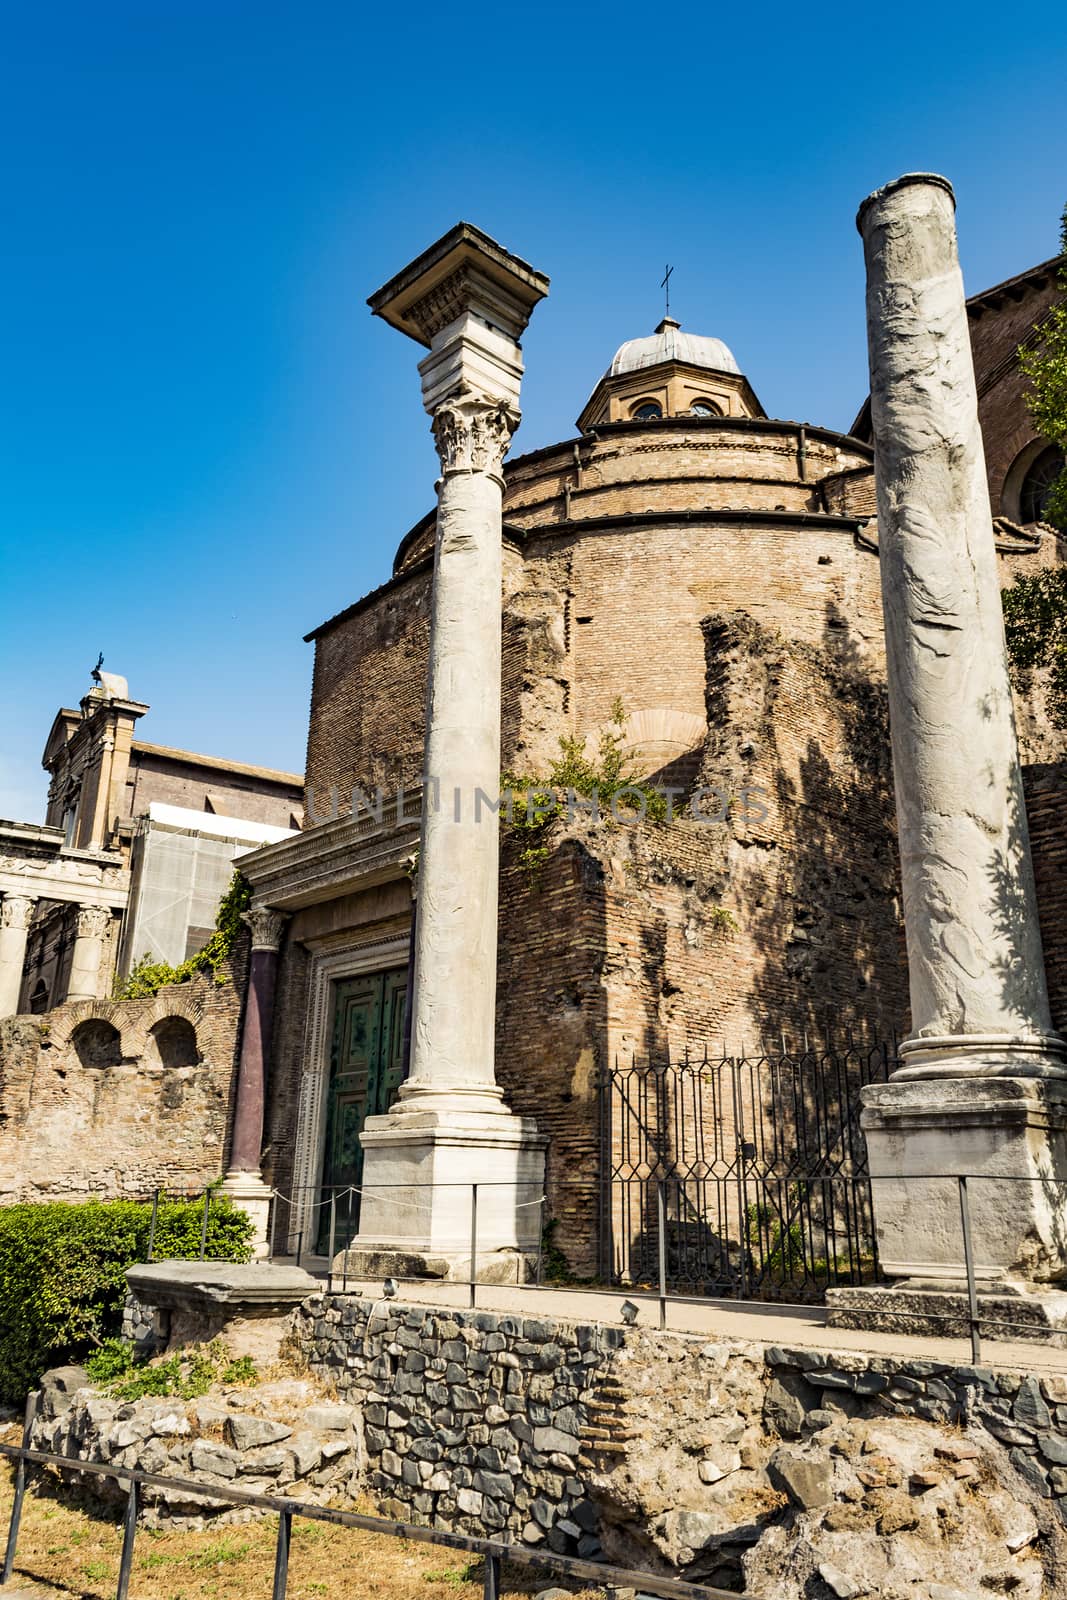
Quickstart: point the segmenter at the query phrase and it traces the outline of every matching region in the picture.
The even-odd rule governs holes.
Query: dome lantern
[[[652,335],[631,339],[620,345],[577,422],[583,432],[599,424],[632,421],[649,423],[668,418],[692,417],[705,419],[728,416],[765,416],[762,407],[728,346],[721,339],[685,332],[677,320],[668,315],[661,320]]]

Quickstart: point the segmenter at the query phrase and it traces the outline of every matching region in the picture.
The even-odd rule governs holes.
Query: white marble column
[[[887,1274],[920,1289],[960,1287],[965,1279],[959,1177],[966,1176],[979,1286],[1019,1294],[1055,1282],[1067,1271],[1067,1246],[1061,1221],[1067,1185],[1067,1092],[1064,1041],[1052,1030],[1006,657],[996,559],[951,187],[941,176],[907,175],[868,197],[858,212],[867,268],[867,312],[880,550],[893,759],[912,1008],[912,1032],[901,1048],[903,1064],[890,1083],[864,1089],[862,1123],[867,1138],[881,1263]]]
[[[110,908],[99,906],[81,906],[76,913],[76,933],[65,999],[72,1001],[99,998],[104,945],[111,918]]]
[[[880,550],[894,768],[912,1006],[912,1037],[903,1045],[904,1077],[1067,1075],[1063,1044],[1051,1025],[1005,647],[1000,592],[964,294],[957,254],[953,193],[946,179],[911,174],[868,197],[858,215],[867,265],[867,310]]]
[[[6,893],[0,903],[0,1017],[17,1014],[24,967],[28,934],[36,901],[34,897]]]
[[[442,403],[434,413],[433,429],[441,464],[431,624],[425,769],[428,778],[420,841],[410,1075],[399,1093],[406,1106],[463,1105],[486,1111],[504,1110],[494,1073],[499,835],[497,811],[477,799],[480,793],[495,805],[500,789],[501,596],[502,461],[518,417],[506,401],[468,392]]]
[[[370,299],[374,311],[430,349],[419,368],[440,462],[426,723],[424,805],[420,844],[410,1074],[391,1113],[368,1119],[362,1138],[365,1160],[359,1234],[350,1253],[352,1270],[375,1272],[392,1259],[396,1270],[465,1271],[470,1258],[471,1183],[484,1184],[477,1256],[521,1272],[520,1256],[535,1245],[545,1143],[530,1121],[511,1114],[495,1081],[494,1060],[499,852],[498,817],[500,774],[502,462],[516,425],[522,364],[519,340],[533,307],[547,291],[547,280],[470,225],[460,224]]]

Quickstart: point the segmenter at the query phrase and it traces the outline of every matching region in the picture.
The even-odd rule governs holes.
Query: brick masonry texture
[[[174,1191],[199,1191],[223,1170],[236,1065],[242,990],[247,963],[247,935],[238,947],[226,984],[204,977],[162,989],[155,998],[125,1001],[71,1002],[39,1018],[19,1017],[0,1021],[0,1198],[5,1201],[146,1196],[159,1186]],[[170,1019],[179,1019],[176,1045]]]

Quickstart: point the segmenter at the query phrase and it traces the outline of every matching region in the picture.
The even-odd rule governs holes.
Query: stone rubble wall
[[[361,1412],[367,1486],[385,1515],[477,1535],[497,1535],[560,1552],[671,1571],[789,1600],[811,1594],[895,1596],[893,1565],[913,1573],[899,1592],[910,1600],[967,1600],[977,1589],[1031,1600],[1067,1591],[1067,1380],[941,1362],[804,1351],[476,1311],[446,1311],[336,1295],[314,1298],[298,1313],[294,1342],[314,1375]]]
[[[209,1499],[212,1485],[271,1495],[281,1493],[318,1504],[357,1494],[364,1475],[358,1415],[348,1406],[323,1402],[312,1383],[290,1380],[249,1389],[238,1388],[191,1401],[151,1396],[126,1403],[92,1389],[83,1369],[60,1369],[46,1376],[31,1442],[34,1448],[93,1462],[183,1478],[203,1486],[204,1494],[145,1486],[141,1496],[144,1521],[154,1527],[180,1517],[183,1522],[246,1521],[256,1512]],[[72,1472],[66,1475],[96,1500],[110,1502],[125,1500],[125,1488],[115,1480]]]

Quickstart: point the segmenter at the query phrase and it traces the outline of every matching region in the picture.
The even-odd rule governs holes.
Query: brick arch
[[[48,1043],[60,1050],[67,1048],[76,1029],[86,1021],[95,1020],[105,1021],[118,1031],[122,1044],[123,1059],[129,1055],[127,1030],[123,1025],[125,1020],[121,1012],[119,1002],[101,999],[71,1002],[63,1007],[60,1016],[53,1013],[49,1021]]]
[[[123,1035],[125,1053],[139,1057],[145,1055],[151,1030],[159,1023],[171,1017],[179,1017],[189,1022],[198,1036],[205,1010],[202,998],[183,991],[183,986],[171,985],[163,988],[151,1002],[140,1002],[144,1007],[136,1019],[132,1019]]]
[[[702,746],[707,736],[707,723],[703,717],[668,707],[650,707],[628,713],[620,731],[613,723],[597,729],[587,735],[585,741],[586,754],[594,759],[599,752],[600,740],[603,733],[621,733],[621,751],[629,760],[634,775],[641,776],[658,771],[672,761]]]

